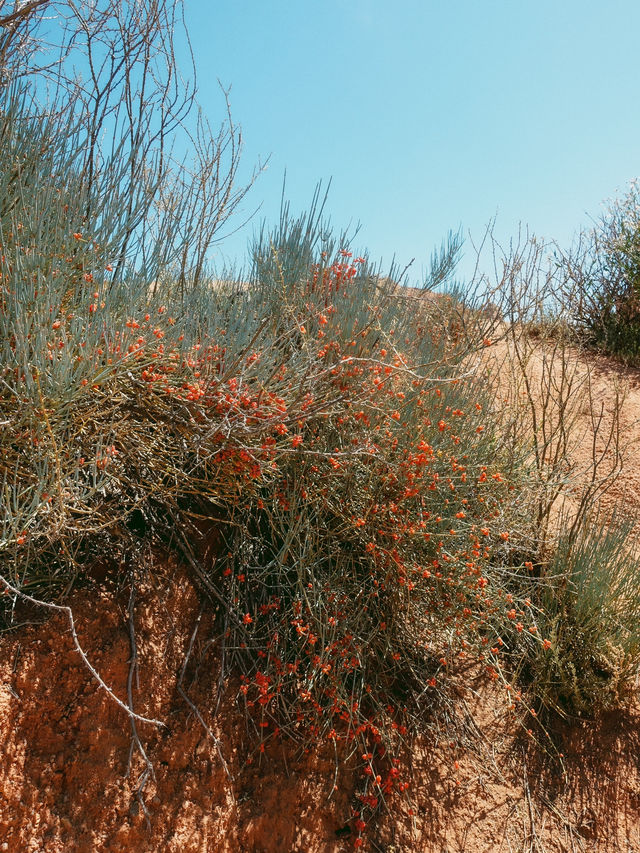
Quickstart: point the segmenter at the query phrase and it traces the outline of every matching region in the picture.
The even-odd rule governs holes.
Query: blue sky
[[[262,205],[258,218],[276,219],[285,169],[288,195],[294,210],[304,210],[318,181],[333,180],[327,209],[336,228],[359,222],[362,226],[354,245],[388,265],[394,255],[402,266],[415,257],[411,278],[418,281],[432,251],[450,229],[461,228],[479,239],[487,222],[497,214],[496,236],[507,242],[522,222],[538,235],[568,245],[577,229],[598,214],[606,199],[624,191],[630,180],[640,174],[640,4],[635,0],[539,0],[535,3],[489,0],[237,0],[188,0],[186,9],[198,76],[200,104],[214,125],[222,118],[222,102],[216,80],[229,87],[233,116],[244,132],[244,175],[261,159],[271,159],[246,200],[245,212]],[[240,260],[257,221],[219,245],[223,257]],[[471,270],[472,252],[468,247],[460,270]]]

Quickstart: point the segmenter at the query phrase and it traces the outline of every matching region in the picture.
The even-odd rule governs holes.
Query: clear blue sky
[[[394,255],[402,265],[416,257],[412,277],[417,281],[435,244],[458,225],[478,238],[487,222],[497,213],[497,234],[504,241],[524,222],[538,235],[566,245],[608,197],[622,191],[640,172],[640,3],[636,0],[535,0],[395,0],[187,0],[187,19],[194,50],[202,107],[214,125],[223,115],[216,80],[231,88],[232,114],[244,131],[244,174],[260,159],[270,156],[269,166],[250,193],[244,210],[263,204],[259,216],[271,221],[277,216],[284,170],[287,174],[287,193],[295,210],[304,209],[318,180],[333,179],[328,210],[336,227],[360,221],[361,231],[355,245],[388,264]],[[227,258],[242,258],[252,225],[219,246]],[[461,271],[470,268],[472,254],[467,250]]]

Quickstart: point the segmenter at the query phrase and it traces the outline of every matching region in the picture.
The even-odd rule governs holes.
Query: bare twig
[[[0,574],[0,582],[10,594],[21,600],[37,606],[66,614],[69,622],[73,643],[84,664],[98,684],[109,696],[127,715],[129,719],[142,723],[148,723],[163,728],[168,728],[164,722],[135,713],[126,703],[121,700],[105,682],[89,660],[80,643],[77,635],[73,613],[70,607],[40,600],[33,597],[19,590],[4,577]]]
[[[223,768],[230,782],[233,782],[233,778],[222,752],[221,744],[219,739],[212,731],[205,721],[196,705],[187,694],[183,686],[183,682],[186,670],[191,656],[203,613],[201,609],[196,621],[190,640],[188,650],[183,662],[178,681],[177,686],[178,691],[189,706],[209,738],[210,738],[215,748]],[[235,798],[231,789],[232,798]]]
[[[132,739],[129,756],[127,775],[131,772],[131,766],[134,748],[138,751],[144,763],[144,769],[140,777],[136,791],[136,798],[145,816],[148,826],[150,826],[150,816],[144,798],[144,790],[150,778],[155,781],[155,774],[153,766],[142,744],[137,730],[136,717],[133,713],[133,676],[138,677],[138,654],[135,634],[134,613],[136,589],[134,576],[131,582],[131,588],[128,606],[128,620],[131,649],[131,654],[127,685],[128,704],[131,713],[129,717],[132,733]]]

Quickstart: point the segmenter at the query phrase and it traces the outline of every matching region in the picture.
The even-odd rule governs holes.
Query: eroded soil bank
[[[136,711],[165,722],[166,730],[142,723],[138,732],[154,771],[143,792],[149,813],[147,821],[135,794],[146,766],[135,749],[130,766],[131,728],[126,716],[89,675],[75,651],[64,613],[38,625],[27,625],[3,639],[0,651],[0,849],[11,851],[257,851],[319,851],[336,853],[354,848],[350,820],[357,780],[343,773],[334,792],[333,756],[305,756],[289,745],[274,745],[261,755],[247,736],[242,712],[224,699],[215,717],[218,666],[214,647],[207,651],[196,637],[192,656],[201,660],[197,675],[191,668],[182,684],[219,744],[209,738],[178,689],[182,665],[200,612],[196,590],[184,573],[168,562],[150,566],[135,608],[140,683],[132,686]],[[567,776],[528,743],[526,734],[507,711],[504,699],[493,687],[467,673],[457,694],[458,719],[453,740],[442,730],[415,741],[402,775],[411,780],[411,803],[393,796],[371,835],[371,849],[410,853],[427,851],[570,850],[640,850],[640,716],[636,710],[555,732],[556,746],[564,752]],[[101,675],[118,696],[126,698],[131,650],[126,595],[105,589],[99,594],[78,591],[72,601],[80,642]],[[205,639],[207,631],[201,620],[199,634]]]

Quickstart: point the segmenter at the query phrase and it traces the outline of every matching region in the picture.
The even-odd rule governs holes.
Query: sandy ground
[[[139,682],[132,683],[136,711],[160,719],[166,727],[139,724],[139,736],[154,772],[143,793],[149,812],[146,818],[135,795],[146,766],[137,750],[131,755],[131,727],[125,715],[90,676],[74,648],[64,613],[45,621],[34,611],[19,614],[24,624],[0,641],[0,850],[12,853],[86,851],[253,853],[336,853],[353,849],[352,812],[357,779],[343,772],[335,792],[333,754],[306,756],[289,744],[276,744],[260,755],[246,732],[243,714],[224,697],[216,714],[219,666],[215,645],[204,646],[210,632],[203,616],[193,648],[192,661],[200,660],[198,672],[190,665],[182,683],[213,737],[209,736],[178,689],[183,661],[200,614],[197,591],[185,572],[171,561],[155,558],[147,565],[135,608]],[[556,748],[564,754],[565,773],[538,748],[505,708],[504,698],[487,682],[468,674],[460,682],[455,740],[436,732],[415,740],[405,757],[402,774],[411,781],[410,799],[391,797],[370,834],[369,850],[390,853],[482,853],[492,851],[640,851],[640,711],[635,708],[569,727],[558,724],[552,733]],[[71,601],[81,644],[107,684],[125,700],[132,651],[127,618],[128,594],[103,585],[98,591],[76,591]],[[629,392],[620,419],[625,454],[623,472],[605,500],[624,501],[625,513],[636,512],[640,506],[640,374],[602,358],[590,360],[594,400],[612,416],[614,386],[622,380]],[[575,465],[587,464],[591,451],[586,441],[575,449]],[[587,430],[590,419],[584,406],[581,417]]]

